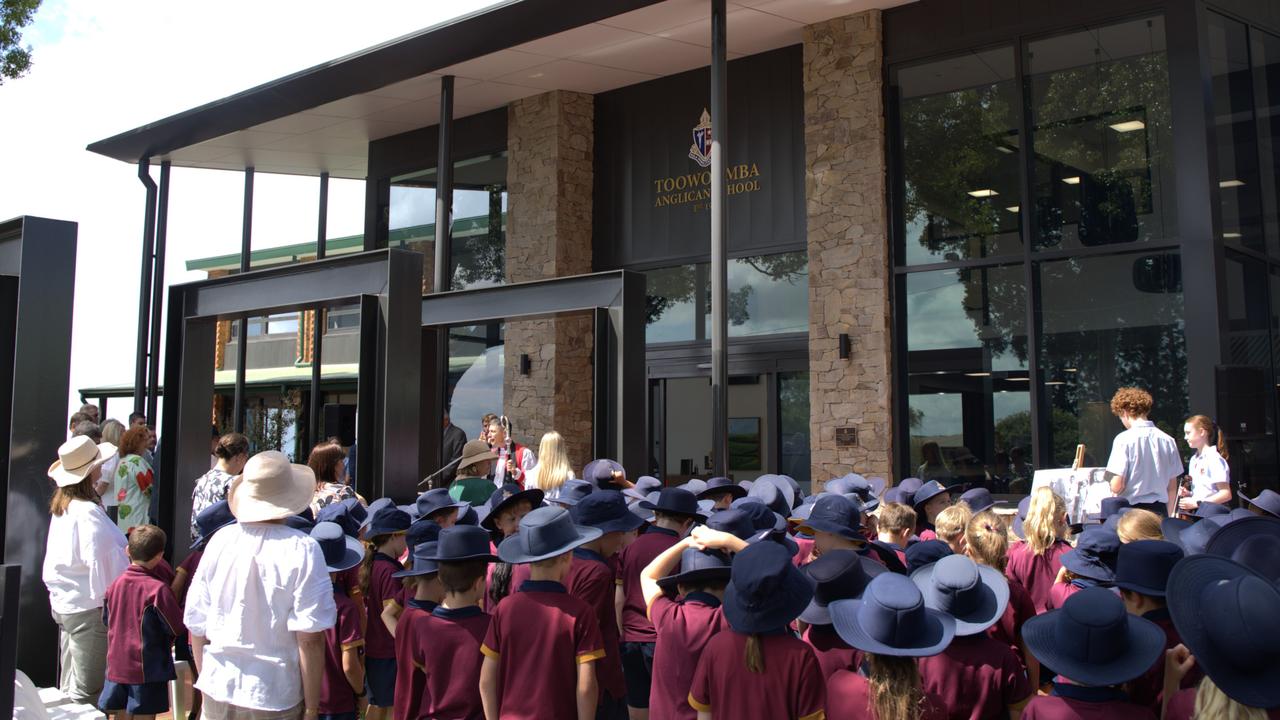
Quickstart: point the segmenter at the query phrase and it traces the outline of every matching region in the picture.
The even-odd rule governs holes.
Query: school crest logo
[[[701,167],[705,168],[711,165],[711,154],[712,134],[711,119],[708,112],[704,107],[699,123],[692,130],[693,143],[689,150],[688,157],[693,160]]]

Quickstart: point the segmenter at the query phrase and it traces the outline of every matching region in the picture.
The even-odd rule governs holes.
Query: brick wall
[[[808,229],[810,326],[809,339],[812,475],[816,484],[851,471],[891,478],[892,462],[889,276],[891,271],[887,232],[886,185],[884,147],[886,127],[882,91],[881,12],[872,10],[808,26],[804,34],[804,67],[806,170],[806,206]],[[838,358],[838,334],[849,333],[852,341],[851,359]],[[836,443],[837,428],[854,428],[857,441],[851,446]]]
[[[507,281],[518,282],[588,273],[592,268],[592,216],[594,99],[589,94],[555,91],[513,102],[508,109],[508,206],[506,259]],[[593,344],[591,316],[567,315],[554,318],[507,321],[505,333],[504,410],[512,420],[517,441],[536,449],[542,433],[553,428],[565,437],[571,465],[578,469],[591,459],[593,373],[591,363]],[[530,357],[529,375],[520,374],[520,355]]]

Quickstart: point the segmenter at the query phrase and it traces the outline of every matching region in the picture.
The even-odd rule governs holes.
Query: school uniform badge
[[[692,130],[693,143],[690,147],[688,157],[693,160],[701,167],[709,167],[711,163],[712,127],[709,112],[704,108],[699,122]]]

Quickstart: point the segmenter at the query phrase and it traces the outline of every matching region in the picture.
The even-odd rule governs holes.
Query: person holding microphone
[[[1116,391],[1110,402],[1111,412],[1118,417],[1125,428],[1114,440],[1106,471],[1112,494],[1129,500],[1131,507],[1152,511],[1161,516],[1168,516],[1177,509],[1178,480],[1183,473],[1184,467],[1174,439],[1159,429],[1148,418],[1153,402],[1150,393],[1138,388],[1124,387]]]

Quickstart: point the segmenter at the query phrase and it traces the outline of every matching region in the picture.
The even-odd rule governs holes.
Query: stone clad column
[[[810,326],[809,339],[812,475],[816,484],[851,471],[890,478],[893,464],[892,401],[889,282],[891,269],[886,203],[885,116],[882,91],[883,52],[880,10],[872,10],[808,26],[804,33],[804,67],[807,225],[808,231]],[[851,335],[851,358],[840,360],[838,335]]]
[[[506,259],[507,280],[512,283],[589,273],[592,269],[592,221],[594,97],[569,91],[554,91],[516,101],[508,107],[508,201]],[[536,450],[542,433],[555,428],[566,438],[570,463],[578,473],[591,456],[593,389],[593,320],[588,314],[552,318],[508,321],[505,328],[504,409],[514,424],[516,440]],[[520,355],[528,354],[531,368],[527,376],[520,373]]]

